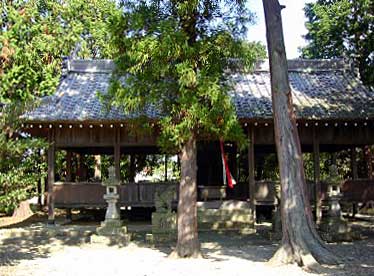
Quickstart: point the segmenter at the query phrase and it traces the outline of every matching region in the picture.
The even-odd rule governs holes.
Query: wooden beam
[[[253,127],[249,126],[248,129],[248,144],[249,142],[248,151],[248,172],[249,188],[249,192],[250,206],[252,214],[253,219],[254,223],[256,220],[256,216],[255,187],[255,166],[254,161],[255,163],[254,150],[254,131]]]
[[[48,206],[48,224],[54,224],[55,219],[54,206],[54,202],[53,187],[55,180],[55,147],[54,138],[55,134],[54,129],[49,129],[48,138],[49,147],[48,148],[48,194],[47,198]]]
[[[320,155],[319,142],[319,138],[315,127],[313,127],[313,157],[314,173],[315,195],[315,211],[317,224],[321,222],[322,216],[322,208],[321,193],[320,172]]]
[[[116,180],[119,181],[121,180],[120,173],[120,142],[120,132],[118,128],[116,128],[116,138],[114,148],[114,158],[115,174]]]

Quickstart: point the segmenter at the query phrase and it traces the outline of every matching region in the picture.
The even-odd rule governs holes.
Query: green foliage
[[[0,34],[0,104],[6,104],[6,108],[1,110],[0,137],[0,207],[3,211],[9,212],[22,200],[28,198],[36,193],[37,181],[45,175],[45,163],[40,159],[39,151],[47,145],[43,142],[21,134],[19,126],[19,115],[25,112],[25,108],[34,105],[40,97],[49,95],[55,91],[61,75],[61,65],[63,57],[67,56],[75,50],[77,57],[111,57],[111,49],[107,43],[108,33],[105,28],[108,19],[116,10],[115,1],[107,0],[65,0],[61,1],[43,0],[15,0],[13,1],[1,1]]]
[[[306,26],[309,32],[305,37],[309,43],[307,46],[302,49],[302,56],[306,58],[333,58],[340,57],[351,58],[356,62],[356,66],[358,66],[362,81],[366,84],[374,86],[374,1],[370,0],[319,0],[315,3],[308,3],[305,8],[305,13],[308,19]]]
[[[46,143],[39,139],[32,139],[21,136],[17,134],[18,127],[16,118],[23,108],[19,108],[19,103],[14,106],[10,105],[0,110],[0,129],[2,130],[0,133],[0,212],[11,213],[17,206],[20,201],[27,199],[37,194],[37,186],[38,182],[41,178],[46,176],[46,164],[40,155],[40,151],[46,147]]]
[[[195,138],[237,140],[241,141],[244,137],[228,94],[230,87],[227,70],[238,65],[236,61],[240,60],[242,69],[249,69],[257,59],[265,56],[264,47],[256,43],[242,42],[246,23],[251,22],[251,14],[245,9],[245,1],[195,1],[124,1],[123,13],[114,15],[111,20],[112,44],[116,52],[117,73],[109,90],[107,100],[109,104],[121,107],[127,112],[144,111],[152,105],[163,116],[155,126],[161,129],[159,143],[165,149],[179,149],[191,136]],[[125,80],[120,80],[125,75],[127,76]]]
[[[2,1],[1,6],[2,13],[0,20],[0,79],[0,103],[9,102],[13,100],[28,101],[53,93],[59,81],[62,58],[69,55],[79,45],[76,54],[81,57],[111,57],[111,50],[106,42],[108,34],[105,29],[107,17],[115,10],[115,4],[109,0],[93,0],[89,1],[77,0],[54,1],[50,0],[19,1]]]

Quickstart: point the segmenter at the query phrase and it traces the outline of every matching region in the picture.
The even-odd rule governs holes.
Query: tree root
[[[175,248],[168,256],[168,258],[173,259],[185,259],[189,258],[198,259],[203,258],[203,255],[198,251],[194,251],[191,255],[187,255],[181,256],[179,255],[176,249]]]
[[[326,248],[322,245],[323,246],[317,250],[321,252],[316,253],[311,250],[303,250],[299,249],[297,250],[293,249],[291,245],[283,244],[276,252],[273,256],[269,261],[269,265],[273,266],[277,266],[291,264],[296,263],[304,269],[308,271],[322,273],[326,271],[320,264],[336,265],[340,264],[341,260],[336,256],[335,256]]]

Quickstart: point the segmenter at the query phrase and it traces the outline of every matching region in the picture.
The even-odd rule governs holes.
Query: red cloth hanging
[[[220,140],[220,142],[221,156],[223,161],[224,167],[224,172],[226,175],[228,182],[228,187],[232,189],[234,188],[233,180],[230,172],[229,168],[224,151],[224,144],[222,140]]]

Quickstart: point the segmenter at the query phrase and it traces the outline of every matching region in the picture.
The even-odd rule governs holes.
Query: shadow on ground
[[[94,232],[99,222],[86,222],[78,221],[73,224],[52,226],[47,226],[44,218],[38,220],[35,217],[6,229],[0,229],[0,266],[14,266],[23,260],[30,260],[40,258],[48,258],[52,253],[70,246],[81,246],[89,242],[91,236]],[[253,262],[268,262],[280,243],[266,240],[260,230],[258,233],[247,235],[239,235],[235,233],[225,233],[199,232],[203,256],[216,262],[229,261],[232,257]],[[324,267],[323,275],[374,275],[374,221],[350,221],[354,229],[362,233],[363,239],[349,243],[330,244],[326,246],[345,259],[345,267]],[[173,250],[175,242],[152,245],[145,242],[145,235],[151,231],[149,224],[141,223],[130,223],[129,232],[133,234],[134,243],[140,247],[151,247],[167,255]],[[121,247],[125,244],[111,244]]]

